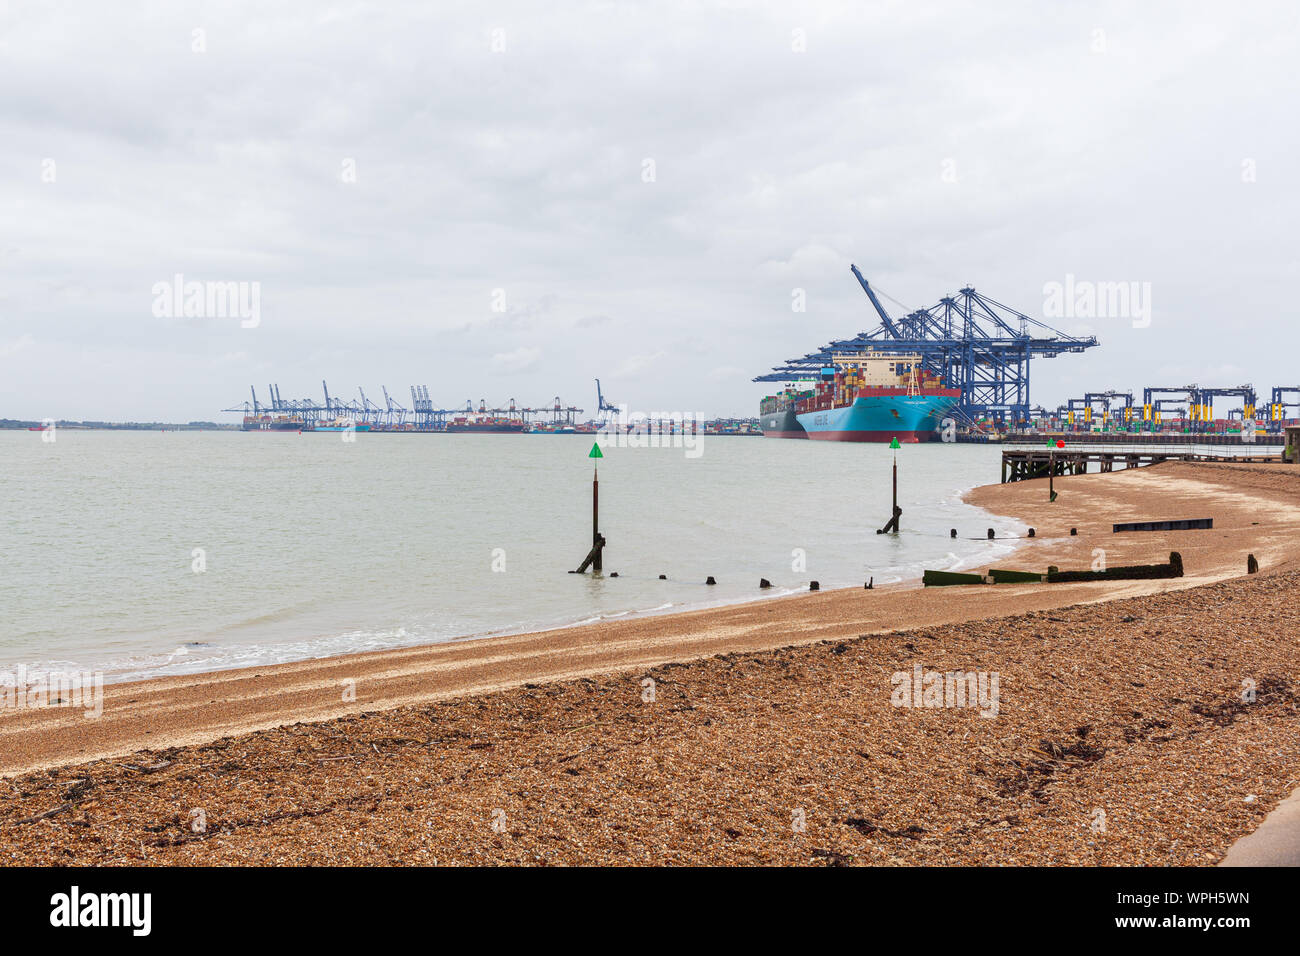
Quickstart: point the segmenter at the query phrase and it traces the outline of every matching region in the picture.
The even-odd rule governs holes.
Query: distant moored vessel
[[[320,422],[311,430],[322,432],[367,432],[371,430],[372,424],[368,422],[359,422],[343,417],[338,417],[332,420]]]
[[[292,415],[253,414],[244,416],[242,427],[242,431],[300,431],[306,427],[304,421],[300,416]]]
[[[463,433],[507,433],[520,434],[528,431],[528,426],[522,419],[518,418],[487,416],[489,417],[457,417],[448,422],[445,427],[445,431],[450,434]]]

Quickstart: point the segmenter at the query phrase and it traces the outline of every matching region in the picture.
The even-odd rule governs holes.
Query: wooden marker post
[[[895,436],[891,441],[889,448],[894,449],[893,472],[893,488],[891,517],[884,527],[878,530],[878,534],[891,533],[899,533],[899,520],[901,516],[901,510],[897,503],[897,491],[898,487],[897,476],[897,450],[901,447]]]
[[[598,467],[593,461],[593,543],[590,551],[575,573],[584,573],[590,567],[593,572],[598,573],[603,570],[603,549],[605,542],[599,531],[598,482]],[[603,457],[598,443],[594,442],[588,458],[599,459]]]
[[[598,463],[593,460],[593,549],[594,553],[593,572],[601,572],[603,568],[602,554],[603,544],[599,531],[598,477]],[[602,454],[598,445],[594,443],[591,457],[598,459]]]

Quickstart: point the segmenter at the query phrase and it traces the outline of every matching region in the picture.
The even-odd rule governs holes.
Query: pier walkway
[[[1168,460],[1203,462],[1280,462],[1284,460],[1280,449],[1241,450],[1233,453],[1225,453],[1202,446],[1185,443],[1181,445],[1159,446],[1116,445],[1086,448],[1050,449],[1042,446],[1003,449],[1001,482],[1005,483],[1044,477],[1085,474],[1092,464],[1102,473],[1148,465]]]

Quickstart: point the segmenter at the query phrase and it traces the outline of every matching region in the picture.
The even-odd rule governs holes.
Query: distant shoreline
[[[241,425],[210,422],[170,423],[155,422],[149,423],[123,423],[70,421],[54,420],[52,425],[61,430],[100,431],[241,431]],[[44,428],[49,423],[45,421],[28,421],[5,419],[0,419],[0,430],[21,431]]]

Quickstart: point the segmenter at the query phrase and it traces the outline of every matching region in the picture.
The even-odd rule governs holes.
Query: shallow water
[[[591,436],[358,434],[351,443],[338,434],[87,432],[64,429],[49,443],[35,432],[0,432],[0,482],[6,503],[0,530],[0,669],[91,668],[117,680],[302,659],[753,599],[804,590],[812,578],[826,588],[918,578],[923,569],[980,565],[1010,551],[1013,541],[985,541],[987,526],[1010,537],[1025,529],[959,501],[961,491],[999,478],[999,448],[974,445],[912,445],[898,451],[903,535],[875,535],[889,515],[891,453],[885,446],[706,436],[698,458],[679,448],[607,448],[600,466],[601,529],[608,540],[604,577],[570,575],[591,545]],[[760,576],[773,581],[772,591],[757,591]]]

